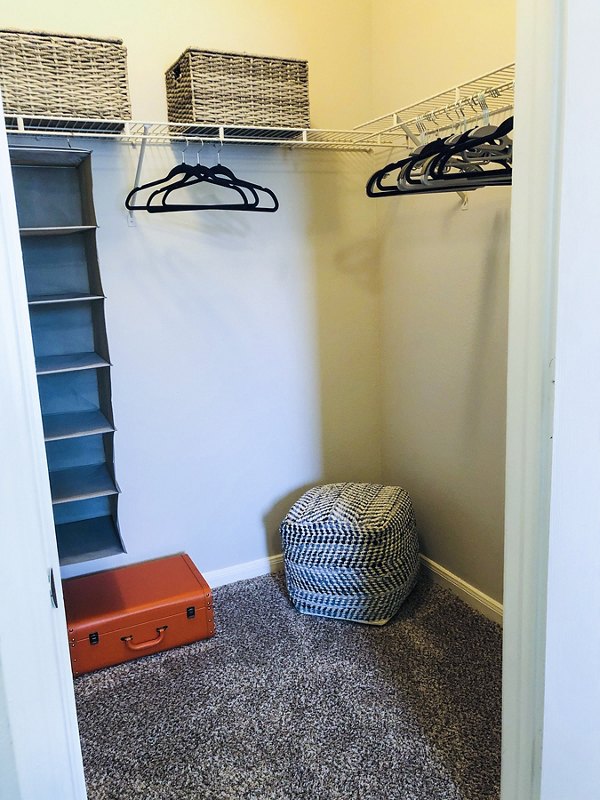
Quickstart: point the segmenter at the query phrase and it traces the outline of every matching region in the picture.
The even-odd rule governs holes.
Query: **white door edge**
[[[0,563],[0,747],[0,800],[84,800],[86,795],[71,673],[50,495],[18,227],[4,120],[0,101],[0,451],[2,458],[0,489],[0,530],[2,534],[2,556]],[[58,608],[51,604],[49,570],[54,571]]]
[[[510,273],[504,591],[502,774],[501,800],[540,800],[543,741],[546,604],[551,486],[558,235],[558,213],[561,197],[560,174],[560,147],[563,59],[562,41],[563,5],[559,0],[518,0],[515,105],[514,177],[512,195],[511,252]]]

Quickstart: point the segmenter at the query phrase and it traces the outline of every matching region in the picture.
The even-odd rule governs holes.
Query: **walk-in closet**
[[[403,0],[182,3],[58,1],[49,5],[0,3],[0,77],[4,106],[3,228],[10,274],[6,296],[19,336],[9,367],[23,383],[22,428],[12,426],[28,454],[13,458],[13,472],[36,477],[35,492],[13,517],[19,530],[43,530],[36,545],[13,530],[15,559],[28,553],[50,599],[39,626],[55,690],[40,702],[42,720],[64,719],[53,753],[24,779],[21,765],[7,773],[7,787],[31,784],[40,800],[296,800],[501,800],[503,591],[507,460],[507,392],[513,143],[517,153],[522,121],[515,112],[517,9],[464,0],[424,6]],[[134,589],[121,580],[127,569],[181,557],[170,579],[183,604],[183,622],[167,604],[160,625],[145,600],[137,603],[134,633],[109,632],[128,655],[83,663],[77,630],[84,605],[93,619],[81,636],[94,658],[104,644],[109,592],[125,603],[164,591],[160,573],[138,573]],[[394,513],[415,539],[388,545],[371,520]],[[361,598],[363,618],[343,608],[348,595]],[[7,789],[6,800],[33,798],[25,789]],[[96,596],[89,605],[81,587],[94,584]],[[34,663],[22,675],[34,686]],[[333,545],[328,525],[343,533]],[[186,625],[182,640],[164,643]],[[33,773],[45,771],[45,790]]]

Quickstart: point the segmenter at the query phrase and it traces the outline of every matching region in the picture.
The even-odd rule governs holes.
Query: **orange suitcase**
[[[188,556],[181,554],[64,580],[63,587],[73,675],[75,676],[209,637],[215,632],[211,589]]]

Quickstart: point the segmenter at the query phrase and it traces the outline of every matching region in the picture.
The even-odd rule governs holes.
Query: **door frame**
[[[592,79],[600,70],[600,9],[596,4],[520,0],[517,86],[519,122],[526,122],[523,139],[519,137],[518,183],[514,188],[511,274],[515,282],[510,329],[513,385],[509,384],[511,430],[507,514],[507,575],[509,623],[505,636],[505,782],[507,798],[555,800],[570,797],[586,800],[597,797],[600,783],[600,689],[597,676],[600,669],[600,542],[600,504],[597,493],[600,480],[600,263],[598,253],[598,209],[600,205],[600,184],[582,170],[585,135],[600,128],[600,109],[593,98]],[[521,755],[512,751],[522,740]],[[518,778],[508,774],[518,766]],[[526,443],[518,445],[519,432]]]
[[[85,800],[86,794],[74,697],[50,493],[19,232],[4,117],[0,98],[0,305],[0,451],[3,455],[0,488],[0,530],[3,534],[0,567],[0,775],[0,800]],[[49,579],[51,570],[55,579],[56,605],[52,602]]]
[[[600,269],[597,240],[600,185],[595,180],[582,180],[582,132],[598,130],[600,111],[590,91],[592,78],[600,69],[600,9],[594,5],[557,0],[517,0],[516,104],[518,137],[515,141],[511,237],[507,436],[503,700],[502,800],[561,800],[566,796],[586,800],[596,797],[600,783],[600,697],[597,676],[600,665],[600,582],[599,505],[597,488],[600,483]]]

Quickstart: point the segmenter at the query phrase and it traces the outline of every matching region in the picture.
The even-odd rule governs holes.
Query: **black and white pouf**
[[[306,492],[290,509],[280,526],[287,588],[293,605],[303,613],[373,624],[383,624],[393,617],[414,586],[419,568],[419,549],[414,512],[409,494],[399,487],[359,483],[337,483],[314,487]]]

